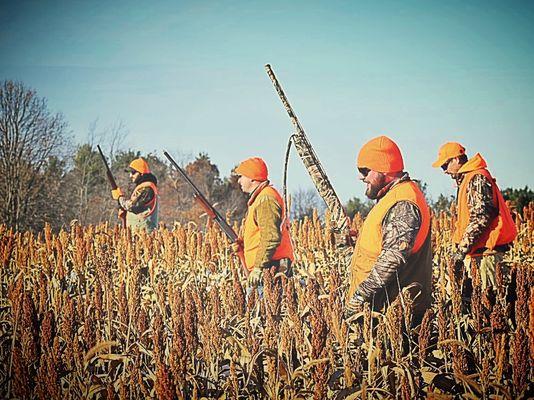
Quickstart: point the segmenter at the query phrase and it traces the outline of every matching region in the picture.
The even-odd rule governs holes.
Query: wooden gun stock
[[[214,207],[213,207],[202,193],[192,181],[186,173],[175,161],[169,154],[168,152],[164,151],[165,156],[176,170],[189,185],[192,189],[194,198],[212,220],[216,222],[232,244],[239,243],[238,236],[231,226],[226,221]],[[243,252],[238,250],[237,254],[240,260],[242,267],[247,277],[249,272],[246,266]]]

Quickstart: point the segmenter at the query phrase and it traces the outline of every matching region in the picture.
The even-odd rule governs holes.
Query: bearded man
[[[365,220],[358,236],[350,266],[350,286],[347,294],[346,311],[349,316],[359,310],[362,303],[369,302],[373,310],[384,310],[398,295],[402,289],[407,288],[414,301],[414,321],[420,320],[431,302],[432,274],[432,257],[429,207],[419,186],[404,170],[403,158],[397,145],[389,137],[381,136],[371,140],[363,146],[358,155],[357,165],[362,181],[367,185],[365,194],[370,199],[377,201]]]

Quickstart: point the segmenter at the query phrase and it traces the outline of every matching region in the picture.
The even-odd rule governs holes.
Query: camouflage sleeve
[[[149,187],[142,187],[134,191],[129,199],[122,196],[119,199],[119,206],[125,210],[132,213],[137,214],[141,213],[147,210],[147,204],[153,199],[154,195],[154,191]]]
[[[405,264],[414,246],[417,234],[421,226],[422,220],[420,211],[416,205],[407,201],[400,201],[393,206],[388,212],[382,225],[382,249],[372,270],[367,278],[358,286],[357,293],[365,299],[370,300],[374,294],[387,285],[391,280],[395,279],[397,271]]]
[[[281,241],[281,235],[282,209],[276,200],[271,197],[265,197],[260,200],[260,202],[256,208],[254,218],[259,228],[260,236],[259,246],[254,264],[254,267],[266,267],[270,261]]]
[[[492,184],[486,176],[477,173],[470,181],[467,188],[467,199],[469,210],[469,221],[463,236],[458,246],[458,250],[465,255],[467,254],[490,223],[492,219],[496,214],[497,210],[493,203],[493,193]]]

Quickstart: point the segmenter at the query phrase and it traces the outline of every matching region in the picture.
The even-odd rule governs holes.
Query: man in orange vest
[[[453,142],[443,144],[439,150],[437,159],[431,166],[440,167],[455,180],[458,186],[457,201],[457,222],[453,238],[456,248],[451,261],[458,267],[465,266],[469,275],[472,261],[480,273],[482,288],[495,285],[495,270],[496,264],[502,261],[503,255],[517,235],[517,230],[502,195],[493,178],[487,169],[487,164],[479,153],[469,160],[465,153],[465,149],[461,144]]]
[[[123,217],[126,212],[126,226],[144,229],[150,231],[157,228],[158,222],[159,201],[158,196],[157,179],[151,172],[147,162],[142,158],[137,158],[132,161],[126,171],[130,173],[130,179],[136,186],[129,199],[125,198],[121,189],[119,188],[112,190],[112,197],[119,202],[119,217]]]
[[[246,267],[250,272],[248,278],[249,285],[256,286],[260,283],[263,269],[274,267],[278,271],[287,272],[294,258],[292,245],[289,233],[289,223],[282,198],[276,189],[270,185],[268,178],[268,170],[264,161],[258,157],[252,157],[241,162],[234,172],[239,176],[238,182],[242,191],[250,195],[248,202],[248,210],[243,222],[241,239]]]
[[[432,263],[430,224],[430,211],[421,189],[404,170],[403,158],[397,145],[389,137],[381,136],[371,140],[364,145],[358,155],[357,166],[363,182],[367,184],[365,195],[376,202],[364,222],[359,234],[352,258],[351,264],[350,285],[347,296],[346,315],[350,316],[359,310],[362,303],[369,302],[374,310],[379,310],[388,307],[402,289],[407,288],[414,301],[415,321],[419,320],[431,303]]]

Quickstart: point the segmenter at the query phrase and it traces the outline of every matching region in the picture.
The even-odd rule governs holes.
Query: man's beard
[[[381,174],[379,179],[377,183],[375,184],[371,184],[369,183],[367,188],[365,194],[368,198],[372,200],[376,200],[379,193],[382,188],[384,188],[385,184],[385,175]]]

